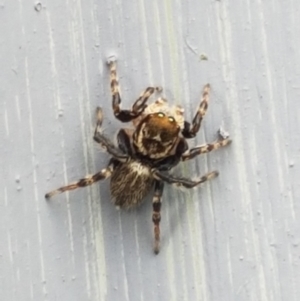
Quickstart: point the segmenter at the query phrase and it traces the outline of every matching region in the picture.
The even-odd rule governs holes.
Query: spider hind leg
[[[155,183],[154,194],[152,204],[153,208],[152,219],[154,226],[154,253],[157,254],[159,253],[160,245],[160,224],[161,216],[160,212],[161,208],[161,200],[163,192],[164,184],[162,181],[156,181]]]
[[[59,188],[50,192],[45,195],[45,198],[48,199],[54,196],[55,195],[68,191],[76,189],[81,187],[85,187],[91,185],[96,182],[107,178],[110,177],[113,171],[113,165],[109,165],[108,167],[93,175],[87,176],[83,178],[78,181],[65,186]]]
[[[205,182],[218,176],[220,172],[216,171],[210,172],[199,178],[201,179],[197,180],[193,180],[181,177],[177,177],[173,176],[170,174],[161,172],[157,170],[153,170],[153,175],[155,179],[164,181],[170,184],[174,184],[175,186],[189,188],[193,188]]]

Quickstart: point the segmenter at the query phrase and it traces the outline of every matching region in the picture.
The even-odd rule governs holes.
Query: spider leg
[[[156,91],[160,92],[162,89],[159,87],[149,87],[144,90],[138,98],[133,105],[131,110],[123,110],[120,108],[121,100],[119,85],[116,68],[116,61],[111,59],[108,63],[110,68],[110,82],[112,98],[112,103],[114,114],[116,118],[123,122],[128,122],[136,118],[143,112],[146,107],[146,103],[149,97]]]
[[[163,88],[159,87],[147,87],[140,95],[138,99],[135,102],[132,107],[132,111],[135,115],[135,117],[139,116],[144,110],[146,107],[147,106],[146,103],[149,97],[155,92],[161,92]]]
[[[127,133],[125,129],[120,129],[117,135],[117,140],[119,149],[121,150],[126,154],[130,155],[131,157],[132,153],[130,137]]]
[[[192,188],[218,176],[218,171],[214,171],[206,174],[203,176],[198,180],[193,180],[181,177],[175,177],[167,173],[163,173],[159,171],[154,169],[155,170],[152,170],[154,178],[158,180],[164,181],[170,184],[175,184],[175,185],[180,187],[182,186],[186,188]]]
[[[152,219],[154,226],[154,240],[155,238],[154,245],[154,253],[157,254],[159,253],[160,245],[160,228],[159,226],[161,218],[160,209],[161,211],[161,198],[163,193],[164,183],[161,181],[156,180],[155,183],[154,194],[152,204],[153,208]]]
[[[225,138],[227,139],[219,140],[210,144],[207,144],[195,147],[196,148],[192,148],[182,155],[181,160],[184,161],[192,159],[197,156],[201,154],[207,153],[225,146],[231,144],[232,140],[229,139],[229,138]]]
[[[122,162],[126,162],[130,159],[128,155],[123,153],[120,149],[115,146],[108,137],[104,136],[101,132],[101,127],[103,119],[102,109],[99,106],[96,111],[97,121],[93,139],[102,146],[110,154],[119,161]]]
[[[113,164],[109,164],[108,167],[93,175],[86,176],[86,177],[81,179],[78,181],[68,185],[59,188],[50,192],[45,195],[45,198],[48,199],[55,195],[62,193],[66,191],[73,190],[78,188],[87,186],[91,185],[96,182],[107,178],[110,177],[113,171]]]
[[[182,131],[183,136],[186,138],[192,138],[196,135],[200,128],[202,120],[206,113],[208,106],[210,88],[210,84],[206,84],[203,89],[202,94],[201,101],[199,107],[195,116],[192,122],[192,126],[189,122],[184,122],[184,128]]]

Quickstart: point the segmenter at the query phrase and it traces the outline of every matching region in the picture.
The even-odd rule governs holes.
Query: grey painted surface
[[[300,4],[299,0],[275,1],[130,1],[43,1],[38,5],[32,1],[0,1],[0,85],[1,143],[0,242],[0,297],[2,301],[23,300],[266,300],[300,300],[300,188],[299,184],[300,128],[300,57]],[[199,175],[214,169],[219,169],[220,177],[198,189],[180,192],[167,185],[163,200],[161,253],[156,257],[152,252],[151,197],[136,211],[118,213],[109,201],[108,182],[59,196],[47,203],[44,199],[45,192],[103,168],[109,157],[98,149],[92,139],[95,107],[101,104],[105,114],[104,131],[111,135],[122,125],[113,118],[105,58],[112,53],[117,54],[124,108],[130,106],[141,90],[150,84],[162,85],[169,100],[184,106],[187,118],[192,118],[203,85],[208,81],[212,86],[210,107],[201,131],[191,145],[213,141],[220,124],[230,132],[234,142],[230,147],[202,157],[179,168],[177,172],[187,176]],[[206,55],[209,60],[200,60],[200,55]]]

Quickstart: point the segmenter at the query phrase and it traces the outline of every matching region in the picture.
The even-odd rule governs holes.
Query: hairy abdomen
[[[149,192],[153,184],[153,179],[150,172],[149,168],[145,166],[138,162],[130,162],[132,163],[125,164],[119,163],[115,168],[112,174],[111,179],[110,185],[111,193],[113,198],[113,202],[115,205],[126,209],[139,205]]]

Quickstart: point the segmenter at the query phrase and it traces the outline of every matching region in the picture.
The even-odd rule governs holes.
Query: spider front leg
[[[154,240],[155,238],[154,245],[154,253],[157,254],[159,253],[160,245],[160,228],[159,226],[161,218],[160,209],[161,211],[161,198],[163,193],[164,183],[161,181],[157,181],[156,179],[155,183],[153,200],[152,202],[153,208],[152,219],[154,226]]]
[[[182,186],[186,188],[192,188],[205,182],[218,176],[219,172],[218,171],[214,171],[206,174],[200,178],[201,179],[195,181],[193,180],[181,177],[175,177],[167,173],[164,173],[157,170],[152,170],[153,175],[156,180],[159,180],[164,181],[170,184],[173,184],[180,187]]]
[[[196,135],[200,128],[202,120],[206,113],[208,106],[210,88],[210,84],[206,84],[203,89],[201,101],[199,107],[195,116],[192,122],[192,126],[189,122],[184,122],[184,128],[182,131],[183,136],[186,138],[192,138]]]
[[[108,63],[110,68],[110,82],[112,98],[112,103],[114,114],[116,118],[123,122],[128,122],[136,118],[141,114],[142,114],[147,105],[146,104],[148,99],[155,91],[159,92],[163,91],[161,87],[149,87],[144,90],[136,101],[133,105],[131,110],[122,110],[120,107],[121,101],[119,85],[116,68],[116,61],[111,59]]]
[[[113,171],[113,165],[111,162],[108,166],[108,167],[93,175],[85,176],[87,177],[83,178],[78,181],[68,185],[59,188],[46,194],[45,197],[47,199],[51,198],[53,196],[64,192],[67,191],[73,190],[81,187],[85,187],[91,185],[96,182],[107,178],[110,177]]]

